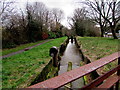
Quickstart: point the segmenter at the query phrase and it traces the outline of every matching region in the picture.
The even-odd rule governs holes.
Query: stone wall
[[[82,50],[82,46],[79,40],[77,39],[79,38],[75,38],[75,42],[77,47],[78,48],[80,53],[82,56],[83,61],[82,59],[83,62],[80,63],[81,65],[82,66],[86,64],[87,64],[91,63],[91,59],[90,61],[89,57],[85,56]],[[96,71],[94,71],[89,74],[84,76],[85,84],[91,83],[90,82],[100,76],[99,75]]]
[[[49,62],[43,69],[40,73],[35,79],[35,81],[34,79],[32,83],[31,81],[31,85],[33,85],[40,82],[44,81],[50,78],[54,77],[58,75],[59,67],[54,67],[54,65],[53,67],[52,58]],[[68,38],[60,45],[59,50],[59,55],[62,56],[65,50],[68,43],[69,43],[69,39]]]

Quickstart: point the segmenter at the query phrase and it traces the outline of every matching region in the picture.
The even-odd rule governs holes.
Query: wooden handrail
[[[96,87],[96,85],[100,84],[100,83],[114,73],[118,70],[120,70],[120,65],[119,65],[115,68],[114,68],[111,70],[107,72],[101,76],[94,80],[89,84],[83,87],[83,89],[86,88],[91,88]],[[119,81],[119,78],[118,79]]]
[[[118,82],[119,79],[120,81],[120,77],[115,74],[116,75],[111,76],[108,78],[107,79],[104,83],[98,86],[97,88],[106,88],[106,89],[111,87],[117,82]]]
[[[94,71],[99,68],[117,59],[119,58],[117,57],[120,57],[119,53],[120,53],[120,52],[116,52],[116,53],[110,55],[100,59],[89,64],[83,66],[76,69],[74,69],[68,72],[66,72],[60,75],[55,77],[39,83],[31,86],[27,88],[58,88],[63,86],[69,83],[82,77],[87,74],[92,73],[90,72]]]

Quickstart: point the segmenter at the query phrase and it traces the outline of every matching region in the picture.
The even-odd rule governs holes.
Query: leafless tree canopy
[[[64,16],[63,11],[56,8],[54,8],[52,9],[53,17],[54,18],[56,22],[60,23],[61,19],[63,19]]]
[[[0,3],[2,7],[0,7],[1,8],[0,15],[2,22],[2,28],[3,34],[2,32],[3,38],[2,37],[3,44],[3,48],[6,48],[13,47],[22,43],[35,42],[35,41],[45,39],[49,37],[50,38],[54,38],[63,36],[62,35],[62,31],[63,25],[61,25],[61,21],[64,15],[62,10],[55,8],[51,10],[45,6],[45,4],[41,2],[37,2],[31,3],[28,2],[25,9],[21,8],[17,8],[17,9],[13,7],[15,4],[15,2],[8,0],[6,1],[2,0],[4,1],[0,1]],[[58,32],[53,32],[56,31]]]
[[[102,35],[100,36],[103,36],[103,34],[105,30],[104,30],[107,24],[108,25],[109,23],[109,26],[114,38],[117,39],[117,37],[115,31],[117,25],[120,20],[119,8],[120,2],[119,2],[116,0],[96,0],[92,1],[88,0],[85,2],[83,3],[85,4],[90,8],[88,9],[90,13],[90,18],[91,16],[93,20],[99,24],[101,28],[101,31]]]
[[[10,5],[14,3],[16,1],[5,0],[1,0],[0,3],[0,16],[5,12],[9,11],[10,13],[13,9],[12,7],[10,10]]]
[[[86,8],[78,8],[74,10],[74,13],[73,17],[69,17],[69,20],[72,21],[72,25],[70,22],[70,24],[72,28],[72,30],[75,30],[76,34],[80,36],[98,36],[97,32],[93,31],[96,29],[94,27],[95,23],[91,21],[90,16],[89,18],[88,10],[87,12]]]

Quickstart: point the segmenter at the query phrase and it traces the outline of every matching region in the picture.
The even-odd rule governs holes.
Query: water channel
[[[82,60],[82,53],[81,55],[78,49],[75,44],[74,39],[72,44],[71,40],[69,40],[69,42],[63,55],[61,58],[60,65],[60,69],[58,73],[59,75],[65,72],[67,72],[68,67],[68,63],[71,62],[72,64],[72,69],[79,68],[80,67],[80,63]],[[77,80],[72,82],[71,85],[72,88],[80,88],[84,86],[84,82],[83,78],[81,78]]]

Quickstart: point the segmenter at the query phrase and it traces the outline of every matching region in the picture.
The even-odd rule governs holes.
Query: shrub
[[[16,47],[16,44],[14,42],[7,40],[2,40],[2,48],[12,48]]]
[[[62,37],[62,31],[61,33],[60,31],[56,33],[56,36],[57,38]]]
[[[48,38],[48,34],[44,32],[42,34],[42,38],[43,40]]]
[[[56,34],[55,33],[50,31],[48,34],[49,34],[49,38],[52,39],[52,38],[56,38]]]

